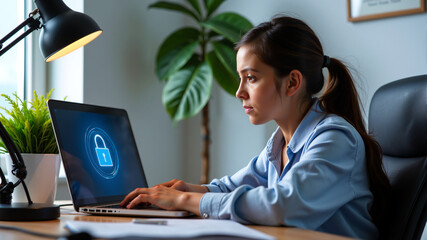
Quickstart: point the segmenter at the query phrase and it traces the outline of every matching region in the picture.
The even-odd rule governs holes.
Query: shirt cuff
[[[209,192],[215,193],[219,193],[222,192],[219,186],[210,184],[204,184],[206,185],[201,185],[207,187],[209,190]]]
[[[221,204],[223,197],[228,193],[210,193],[208,192],[203,195],[200,201],[199,209],[201,214],[202,218],[207,219],[207,218],[214,219],[219,219],[219,216]]]

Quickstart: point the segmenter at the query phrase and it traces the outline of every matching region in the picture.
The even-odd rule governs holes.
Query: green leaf
[[[231,73],[236,73],[237,66],[236,63],[236,54],[232,47],[228,45],[223,41],[224,42],[217,41],[215,41],[211,43],[213,47],[215,53],[217,57],[221,62],[226,69]]]
[[[182,45],[187,45],[185,44],[191,43],[198,40],[201,34],[199,30],[194,28],[188,27],[184,28],[182,28],[177,30],[168,36],[164,41],[160,47],[158,53],[157,58],[161,58],[161,57],[169,52],[174,50]]]
[[[208,31],[208,36],[207,34],[208,40],[218,37],[216,36],[221,36],[219,34],[213,31]]]
[[[175,122],[183,119],[192,117],[198,113],[207,103],[210,97],[213,79],[212,76],[212,71],[210,67],[205,61],[199,64],[189,64],[169,78],[163,90],[162,102],[170,116]]]
[[[219,85],[229,94],[234,96],[239,86],[238,77],[237,73],[234,71],[235,72],[230,72],[222,63],[218,58],[215,52],[211,51],[206,55],[206,59],[209,65],[211,66],[213,75]]]
[[[199,18],[196,14],[186,7],[180,4],[164,1],[160,1],[153,4],[149,5],[149,8],[156,8],[169,10],[181,12],[185,14],[194,18],[197,22],[201,20]]]
[[[204,0],[204,3],[207,10],[207,16],[209,17],[224,1],[225,0]]]
[[[194,9],[198,14],[200,20],[201,12],[199,2],[199,0],[186,0]]]
[[[162,44],[159,49],[156,60],[156,73],[160,80],[164,80],[174,73],[186,64],[193,54],[195,50],[199,43],[198,38],[200,33],[197,29],[191,28],[184,28],[176,31],[169,36]]]
[[[163,80],[167,79],[173,74],[186,64],[193,54],[195,50],[198,45],[198,42],[193,42],[181,48],[176,49],[176,50],[165,56],[165,58],[160,59],[157,63],[159,68],[158,69],[158,73],[161,80]]]
[[[28,102],[21,100],[16,93],[12,94],[15,97],[13,98],[4,94],[1,95],[11,107],[10,111],[3,107],[9,118],[2,114],[0,114],[0,120],[8,133],[20,152],[25,153],[58,153],[56,142],[47,107],[47,101],[53,91],[51,90],[45,97],[34,92],[34,98]],[[0,152],[8,152],[3,142],[0,143]]]
[[[205,22],[201,23],[203,26],[208,28],[222,35],[229,40],[234,43],[238,42],[243,34],[250,30],[253,26],[247,19],[240,15],[235,13],[227,12],[228,13],[223,13],[216,16],[212,18]]]

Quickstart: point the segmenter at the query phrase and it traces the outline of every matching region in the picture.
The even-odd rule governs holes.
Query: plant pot
[[[23,180],[27,185],[31,199],[35,203],[42,203],[50,205],[54,202],[56,194],[58,178],[60,166],[60,158],[59,154],[22,154],[23,159],[27,170],[27,177]],[[28,202],[24,189],[21,184],[15,188],[12,197],[12,202]],[[12,166],[11,156],[7,154],[5,155],[7,171],[7,179],[14,183],[18,180],[17,177],[11,174]]]

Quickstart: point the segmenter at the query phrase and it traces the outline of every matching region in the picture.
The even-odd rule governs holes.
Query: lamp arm
[[[20,152],[13,141],[0,121],[0,136],[4,144],[10,155],[12,162],[13,167],[12,172],[19,180],[14,184],[10,182],[8,184],[5,178],[3,172],[0,167],[0,175],[2,182],[0,186],[0,195],[2,199],[0,199],[0,203],[6,203],[2,201],[10,202],[11,198],[11,194],[14,188],[18,186],[21,182],[22,184],[29,204],[33,203],[30,196],[26,185],[24,181],[27,174],[26,168]]]
[[[30,14],[28,18],[14,29],[8,34],[0,40],[0,56],[2,55],[15,45],[24,38],[35,30],[40,29],[41,27],[40,17],[35,18],[34,16],[37,12],[38,14],[38,8],[31,13]],[[5,42],[17,32],[21,29],[28,25],[29,29],[26,30],[23,34],[18,37],[8,45],[6,47],[2,48],[4,42]]]
[[[1,179],[0,189],[6,185],[7,183],[7,181],[3,172],[1,168],[0,169],[0,181]]]
[[[20,153],[7,131],[4,127],[2,123],[0,121],[0,136],[8,151],[13,163],[14,167],[13,172],[15,172],[15,167],[16,168],[20,168],[25,167],[22,157]],[[16,177],[20,178],[24,178],[27,176],[22,176],[18,174],[19,176]],[[16,175],[15,173],[13,174]]]
[[[11,194],[16,187],[21,183],[22,183],[29,204],[32,204],[32,201],[28,191],[28,188],[23,180],[27,174],[25,165],[21,155],[18,149],[2,124],[0,122],[0,136],[5,146],[8,151],[12,161],[12,172],[19,180],[15,183],[7,182],[3,171],[0,167],[0,177],[1,181],[0,188],[0,203],[10,203],[11,199]],[[0,56],[2,55],[35,30],[40,29],[41,27],[40,16],[36,17],[34,16],[39,13],[39,9],[36,9],[30,13],[28,18],[11,31],[11,32],[1,39],[0,40]],[[27,25],[29,27],[26,31],[4,48],[2,48],[4,43],[15,34]]]

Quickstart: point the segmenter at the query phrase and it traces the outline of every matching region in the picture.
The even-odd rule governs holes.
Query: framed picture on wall
[[[353,22],[360,21],[382,18],[411,14],[426,12],[426,7],[425,0],[347,0],[347,4],[348,20]]]

